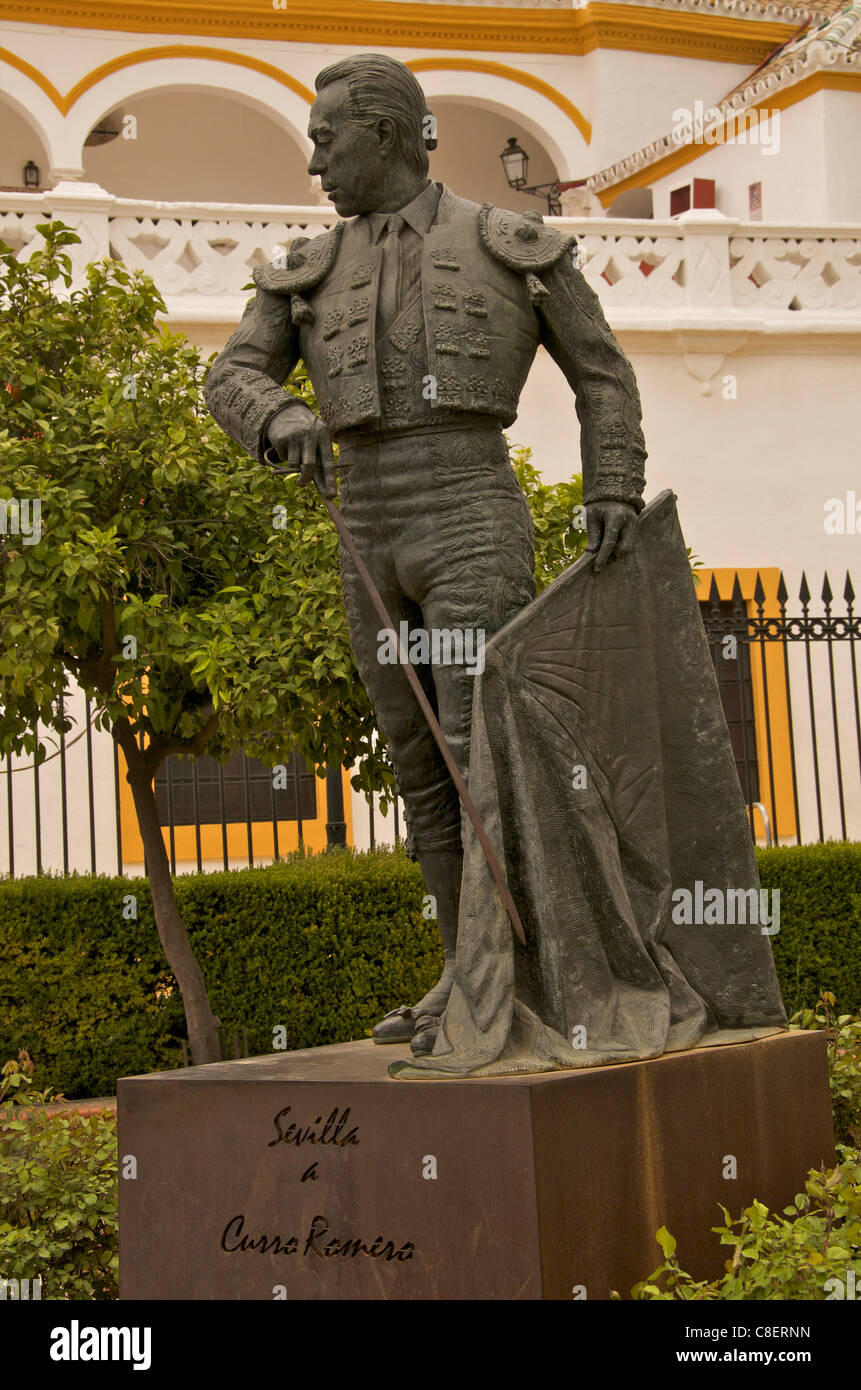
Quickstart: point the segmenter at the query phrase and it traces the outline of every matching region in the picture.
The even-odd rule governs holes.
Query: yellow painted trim
[[[0,58],[32,79],[44,90],[64,116],[85,92],[113,73],[139,64],[167,59],[184,59],[193,58],[236,65],[250,69],[270,78],[292,91],[310,105],[314,99],[314,93],[287,73],[271,64],[250,56],[216,48],[194,45],[167,45],[145,49],[119,56],[94,68],[63,95],[33,67],[5,49],[0,49]]]
[[[123,864],[137,867],[144,863],[144,853],[131,791],[126,775],[126,761],[119,749],[119,768],[120,818]],[[306,851],[321,853],[327,846],[326,826],[327,816],[325,779],[317,779],[317,816],[303,821],[303,835]],[[223,845],[220,823],[201,825],[201,856],[204,870],[223,869]],[[252,822],[252,846],[255,865],[274,857],[274,839],[272,823],[271,818]],[[197,863],[195,826],[184,825],[174,827],[175,854],[177,863]],[[247,825],[244,821],[227,823],[228,859],[246,861],[248,849]],[[298,827],[296,821],[278,820],[279,853],[282,857],[298,848]],[[349,772],[342,771],[347,846],[353,846],[352,791]],[[166,851],[170,856],[170,833],[168,827],[162,827]]]
[[[570,119],[580,132],[587,144],[591,142],[592,126],[579,109],[566,97],[546,82],[529,73],[504,64],[488,60],[455,58],[447,59],[423,58],[408,62],[407,66],[416,73],[433,70],[473,71],[498,76],[526,87],[538,93],[553,103]]]
[[[399,0],[286,0],[285,10],[276,10],[270,0],[215,0],[207,6],[175,0],[4,0],[4,18],[11,22],[144,34],[161,33],[268,39],[282,43],[320,43],[329,46],[442,49],[583,55],[597,48],[617,48],[755,66],[797,31],[797,25],[705,13],[676,12],[649,6],[596,3],[572,10],[532,10],[508,6],[415,5]]]
[[[715,131],[717,138],[712,146],[704,143],[684,145],[653,163],[602,190],[597,196],[603,207],[607,207],[624,192],[632,188],[650,186],[660,179],[700,157],[711,149],[727,142],[723,138],[730,120],[742,112],[727,113],[723,125]],[[746,111],[783,110],[823,90],[847,90],[861,92],[861,75],[845,73],[817,72],[806,77],[790,87],[779,88],[763,97],[761,101],[750,107]]]
[[[9,50],[0,46],[0,60],[18,71],[38,85],[55,105],[65,114],[62,95],[52,82],[28,62]]]
[[[765,683],[762,668],[762,644],[755,642],[750,646],[750,655],[754,724],[760,800],[765,806],[774,829],[776,804],[778,830],[781,840],[795,837],[796,831],[792,776],[789,714],[782,641],[765,642]],[[780,570],[776,568],[757,569],[753,568],[734,569],[721,567],[698,569],[697,597],[701,603],[707,601],[713,575],[721,600],[731,600],[736,574],[748,617],[755,617],[758,611],[753,597],[758,573],[765,591],[763,613],[764,619],[780,617],[780,605],[777,598]],[[774,780],[774,803],[771,796],[764,692],[766,683],[768,688],[772,761]],[[764,828],[759,812],[754,812],[757,835],[764,841]]]

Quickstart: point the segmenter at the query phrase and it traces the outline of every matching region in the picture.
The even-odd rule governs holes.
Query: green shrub
[[[175,994],[160,997],[160,988],[169,988],[171,981],[157,936],[146,883],[124,878],[43,876],[0,883],[0,1056],[11,1056],[26,1047],[46,1084],[74,1097],[113,1094],[117,1075],[176,1066],[184,1029],[183,1011]],[[137,894],[138,920],[122,918],[123,895]]]
[[[423,886],[419,870],[403,853],[381,850],[367,855],[342,852],[290,860],[266,868],[178,877],[176,895],[215,1010],[229,1034],[245,1026],[251,1053],[271,1050],[275,1026],[284,1025],[288,1049],[299,1049],[368,1036],[374,1023],[394,1005],[413,1002],[435,981],[442,964],[436,924],[422,917]],[[182,1065],[183,1010],[158,942],[146,879],[47,876],[0,882],[0,1057],[28,1049],[45,1083],[73,1097],[114,1094],[116,1078]],[[137,920],[123,917],[123,900],[132,893],[137,901]]]
[[[25,1111],[10,1104],[0,1107],[0,1279],[41,1280],[41,1298],[101,1300],[118,1298],[117,1156],[115,1115],[109,1111],[83,1116],[72,1112],[49,1114],[39,1105]]]
[[[825,1029],[827,1035],[830,1090],[836,1138],[838,1142],[852,1144],[861,1150],[861,1018],[854,1018],[850,1015],[833,1016],[834,995],[825,990],[822,995],[817,1008],[800,1010],[791,1020],[791,1027],[806,1029]]]
[[[792,1027],[826,1029],[831,1100],[841,1162],[834,1169],[811,1170],[803,1191],[780,1216],[756,1200],[734,1221],[723,1206],[724,1225],[712,1228],[733,1251],[724,1276],[712,1281],[696,1281],[678,1262],[675,1239],[663,1226],[655,1236],[665,1256],[664,1263],[632,1290],[632,1298],[646,1300],[820,1299],[846,1297],[848,1270],[854,1271],[858,1294],[861,1298],[861,1056],[861,1018],[832,1014],[834,996],[825,990],[815,1010],[803,1009],[792,1018]],[[842,1286],[828,1285],[829,1280],[843,1280]],[[841,1141],[851,1139],[855,1147]]]
[[[855,1272],[855,1289],[861,1290],[861,1154],[841,1145],[841,1161],[835,1168],[810,1172],[803,1192],[779,1215],[756,1200],[734,1221],[724,1207],[724,1225],[712,1228],[732,1251],[724,1276],[716,1280],[697,1282],[678,1262],[674,1237],[662,1226],[656,1237],[666,1259],[648,1278],[633,1287],[632,1299],[650,1301],[686,1300],[697,1301],[736,1300],[818,1299],[846,1297],[849,1271]]]
[[[284,1025],[288,1048],[303,1048],[364,1037],[389,1008],[416,1000],[435,979],[441,961],[436,927],[421,916],[423,888],[419,869],[400,851],[379,850],[368,854],[341,852],[289,860],[266,868],[178,877],[176,895],[215,1008],[229,1034],[246,1027],[250,1052],[270,1050],[275,1026]],[[0,1057],[28,1048],[45,1083],[71,1097],[113,1094],[117,1077],[179,1066],[185,1026],[181,1004],[157,937],[146,879],[43,876],[0,882]],[[831,989],[843,1014],[861,1010],[861,845],[833,843],[758,851],[763,887],[780,889],[781,930],[771,941],[788,1012],[814,1008],[823,988]],[[138,917],[123,916],[123,900],[133,893]]]
[[[832,992],[842,1013],[861,1013],[861,844],[850,842],[828,842],[824,844],[782,847],[756,851],[763,888],[780,890],[780,932],[771,939],[787,1013],[814,1007],[824,989]]]

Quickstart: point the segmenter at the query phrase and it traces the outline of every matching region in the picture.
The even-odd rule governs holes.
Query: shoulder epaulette
[[[538,212],[515,213],[484,203],[479,211],[479,230],[484,245],[496,258],[510,269],[525,275],[546,269],[557,261],[577,243],[573,235],[547,226]]]
[[[286,254],[265,265],[254,269],[252,278],[258,287],[267,291],[283,295],[300,295],[320,282],[333,265],[345,224],[340,220],[333,228],[315,238],[299,237],[292,241]]]

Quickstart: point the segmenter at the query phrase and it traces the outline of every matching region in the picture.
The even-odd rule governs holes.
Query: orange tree
[[[297,748],[313,764],[358,764],[354,782],[365,790],[389,788],[383,752],[375,751],[373,712],[353,666],[339,586],[336,535],[316,495],[249,459],[223,435],[204,409],[199,388],[206,367],[194,345],[157,326],[165,307],[152,281],[114,261],[89,266],[84,287],[73,289],[67,247],[77,235],[56,222],[40,228],[45,245],[24,264],[0,243],[0,378],[4,407],[0,438],[0,752],[47,756],[49,733],[71,730],[60,699],[71,678],[93,703],[96,728],[109,729],[123,753],[146,856],[158,933],[183,1000],[194,1062],[219,1057],[218,1026],[176,902],[152,784],[157,768],[170,754],[226,756],[239,745],[275,766]]]

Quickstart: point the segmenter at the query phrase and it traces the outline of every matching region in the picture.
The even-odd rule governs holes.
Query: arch
[[[63,169],[82,168],[82,150],[85,139],[97,121],[125,100],[162,88],[215,91],[221,96],[233,96],[271,119],[289,134],[305,153],[311,150],[305,134],[307,111],[315,96],[306,86],[276,66],[252,56],[201,45],[168,44],[123,54],[96,67],[63,93],[35,67],[8,50],[0,48],[0,59],[16,74],[4,94],[34,126],[50,156],[52,165]],[[134,70],[145,65],[150,68],[145,80],[135,80]],[[190,66],[180,75],[175,71],[178,58]],[[231,79],[224,82],[225,66],[231,70]],[[216,77],[221,67],[222,81]]]
[[[64,114],[69,111],[82,95],[107,77],[124,69],[144,63],[169,59],[201,59],[227,63],[255,71],[275,81],[306,101],[310,106],[315,95],[306,87],[281,69],[254,57],[229,50],[216,49],[201,45],[164,45],[121,55],[100,65],[77,82],[62,99]]]
[[[469,72],[481,75],[484,79],[482,92],[478,97],[469,91],[453,90],[438,80],[425,84],[428,98],[447,97],[487,107],[505,115],[515,110],[519,120],[542,145],[553,160],[559,177],[563,180],[577,176],[571,166],[569,153],[572,123],[586,145],[591,142],[592,126],[578,107],[548,83],[529,73],[495,61],[463,58],[423,58],[409,61],[407,65],[417,76],[422,73]],[[534,94],[525,106],[522,97],[514,104],[509,83],[514,83]]]
[[[31,127],[41,142],[52,166],[58,162],[56,156],[62,141],[61,95],[51,82],[30,64],[5,48],[0,48],[0,64],[6,68],[2,97]]]
[[[294,140],[304,156],[311,148],[305,133],[308,110],[314,95],[298,81],[272,65],[244,55],[193,45],[168,45],[118,57],[87,74],[66,94],[68,138],[80,149],[93,126],[108,113],[138,97],[163,90],[205,92],[237,100],[272,121]]]

